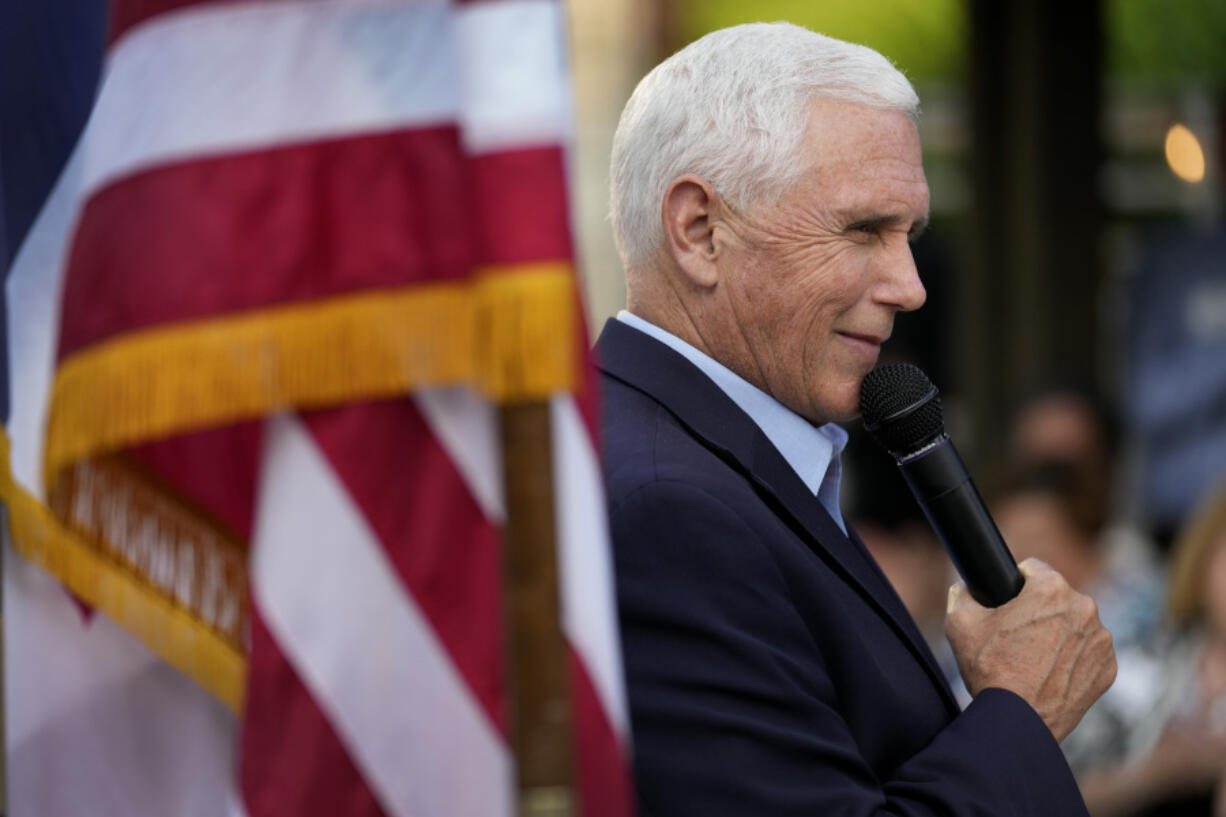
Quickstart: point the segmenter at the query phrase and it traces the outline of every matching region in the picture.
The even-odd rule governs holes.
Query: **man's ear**
[[[713,288],[718,280],[718,271],[715,263],[719,248],[716,239],[713,221],[717,206],[715,190],[706,179],[692,173],[673,179],[663,198],[662,218],[669,249],[678,266],[695,285],[702,288]]]

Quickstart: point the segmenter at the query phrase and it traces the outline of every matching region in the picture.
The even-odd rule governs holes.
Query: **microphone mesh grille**
[[[919,367],[908,363],[884,365],[870,372],[863,381],[860,402],[863,421],[879,444],[895,454],[904,455],[913,453],[943,434],[943,417],[940,399],[928,377]],[[886,420],[907,409],[911,410],[894,419]],[[931,391],[932,396],[924,401]]]

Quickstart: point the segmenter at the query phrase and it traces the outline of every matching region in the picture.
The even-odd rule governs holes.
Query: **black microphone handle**
[[[1021,590],[1024,580],[1013,558],[951,441],[946,437],[932,447],[899,460],[899,466],[909,487],[975,600],[986,607],[997,607],[1015,597]]]

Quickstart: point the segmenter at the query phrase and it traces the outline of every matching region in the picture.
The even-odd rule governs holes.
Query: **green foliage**
[[[1192,80],[1218,86],[1226,85],[1226,0],[1109,0],[1106,8],[1108,32],[1107,62],[1109,74],[1123,80],[1165,84],[1179,84]]]
[[[958,0],[754,0],[692,0],[677,3],[675,11],[679,40],[674,46],[679,47],[715,29],[747,22],[786,20],[836,38],[869,46],[890,58],[912,81],[955,80],[960,77],[965,59],[966,15],[963,3]]]
[[[841,39],[869,45],[887,56],[915,82],[961,82],[966,67],[969,20],[966,0],[710,0],[672,0],[677,48],[716,28],[753,21],[787,20]],[[1102,0],[1106,38],[1106,66],[1109,76],[1128,82],[1173,86],[1194,82],[1226,87],[1226,0]]]

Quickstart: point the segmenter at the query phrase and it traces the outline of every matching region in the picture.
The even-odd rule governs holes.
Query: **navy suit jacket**
[[[763,817],[890,814],[921,815],[1086,815],[1085,807],[1057,743],[1033,709],[1014,693],[989,688],[961,712],[912,619],[861,542],[846,536],[756,425],[704,374],[672,349],[627,325],[610,320],[596,347],[603,380],[606,475],[640,808],[643,817]]]

